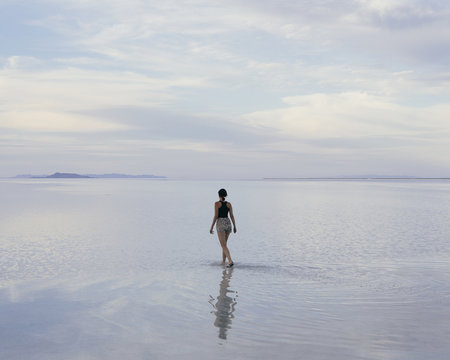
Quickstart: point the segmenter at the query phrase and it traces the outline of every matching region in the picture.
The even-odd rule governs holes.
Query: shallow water
[[[450,181],[232,181],[221,183],[210,181],[117,180],[93,179],[40,179],[14,180],[0,180],[0,240],[0,358],[14,359],[270,359],[447,359],[450,355],[450,284]],[[221,254],[216,235],[209,235],[217,189],[227,187],[237,220],[238,233],[230,236],[230,249],[236,264],[231,270],[220,266]]]

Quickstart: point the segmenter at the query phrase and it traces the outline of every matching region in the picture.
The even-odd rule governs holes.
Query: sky
[[[247,178],[349,176],[366,174],[450,177],[450,0],[181,0],[0,0],[0,176],[13,176],[17,174],[50,174],[54,172],[151,174],[190,179],[243,179]]]

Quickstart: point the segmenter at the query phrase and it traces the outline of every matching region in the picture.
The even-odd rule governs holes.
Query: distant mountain
[[[51,175],[41,175],[23,174],[17,175],[13,178],[55,178],[59,179],[64,178],[95,178],[118,179],[131,179],[135,178],[148,179],[164,179],[168,178],[164,176],[148,175],[133,175],[113,173],[109,174],[84,174],[82,175],[74,173],[65,173],[57,172]]]
[[[90,178],[89,176],[76,174],[74,173],[61,173],[57,172],[51,175],[45,176],[43,178]],[[35,178],[41,178],[43,177],[32,177]]]

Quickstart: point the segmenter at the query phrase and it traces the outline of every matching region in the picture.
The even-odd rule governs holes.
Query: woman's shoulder
[[[227,201],[221,202],[223,201],[216,201],[215,204],[216,207],[220,207],[223,205],[221,204],[225,204],[229,209],[231,207],[231,203]]]

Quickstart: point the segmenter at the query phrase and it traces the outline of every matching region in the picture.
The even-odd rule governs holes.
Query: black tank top
[[[218,210],[218,218],[227,218],[228,216],[229,208],[227,206],[227,202],[225,201],[221,201],[222,205]]]

